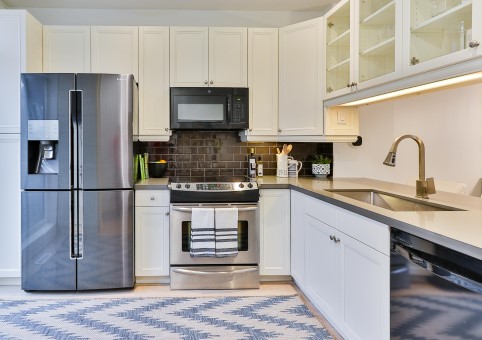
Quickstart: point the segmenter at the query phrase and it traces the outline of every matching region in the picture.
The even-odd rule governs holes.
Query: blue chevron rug
[[[182,298],[154,298],[70,299],[58,300],[48,299],[26,300],[0,300],[0,339],[334,339],[315,317],[297,295],[287,296],[218,297]]]

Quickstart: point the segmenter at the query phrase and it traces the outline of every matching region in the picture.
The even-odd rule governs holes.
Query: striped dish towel
[[[195,257],[207,256],[214,257],[215,255],[215,241],[214,218],[214,208],[193,208],[192,211],[191,230],[190,241],[190,256]]]
[[[215,239],[216,257],[236,256],[238,253],[238,208],[215,208]]]

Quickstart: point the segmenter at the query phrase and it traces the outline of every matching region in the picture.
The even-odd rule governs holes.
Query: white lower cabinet
[[[291,191],[291,238],[290,236],[291,244],[291,275],[295,282],[300,286],[305,285],[305,242],[306,224],[304,220],[304,199],[305,195],[295,191]]]
[[[135,222],[135,269],[136,281],[142,283],[149,283],[160,282],[152,277],[169,277],[169,190],[137,190],[136,195]],[[152,279],[146,279],[142,277],[150,277]]]
[[[290,189],[261,189],[260,196],[260,275],[290,275]]]
[[[390,268],[389,245],[389,227],[385,225],[316,199],[303,195],[296,201],[291,213],[298,218],[292,232],[293,249],[296,255],[292,257],[293,272],[298,274],[304,271],[304,279],[294,278],[300,288],[320,311],[340,333],[346,339],[389,339],[389,274]],[[301,259],[304,246],[304,269]]]

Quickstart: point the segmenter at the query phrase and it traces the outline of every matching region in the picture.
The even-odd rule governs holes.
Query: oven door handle
[[[172,268],[172,271],[177,273],[184,274],[202,276],[207,276],[226,275],[241,274],[245,273],[256,272],[260,269],[252,267],[254,268],[243,269],[230,271],[206,271],[194,270],[178,268]]]
[[[171,207],[172,212],[173,211],[186,212],[192,212],[192,208],[188,207]],[[254,211],[260,209],[257,207],[246,207],[244,208],[237,208],[239,212],[250,211]]]

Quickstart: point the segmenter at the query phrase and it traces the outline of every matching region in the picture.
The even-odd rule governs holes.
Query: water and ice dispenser
[[[28,174],[59,174],[59,161],[57,155],[57,150],[59,139],[59,120],[28,120]]]

